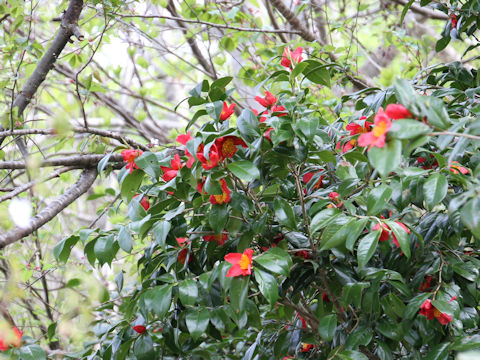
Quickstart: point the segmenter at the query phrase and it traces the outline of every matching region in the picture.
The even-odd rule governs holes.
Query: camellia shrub
[[[88,262],[102,266],[128,254],[137,260],[138,273],[119,272],[115,277],[116,286],[97,310],[92,333],[96,339],[73,357],[88,359],[383,359],[452,359],[460,352],[480,347],[478,329],[480,212],[478,110],[467,103],[454,105],[445,100],[450,93],[401,80],[387,90],[370,89],[346,96],[336,104],[322,104],[320,89],[336,77],[336,68],[302,57],[302,49],[287,50],[269,65],[275,70],[263,84],[265,90],[257,99],[257,111],[231,103],[230,77],[201,83],[190,92],[189,103],[195,112],[187,130],[176,138],[176,146],[153,153],[130,149],[122,151],[126,165],[118,174],[122,202],[128,204],[129,223],[119,225],[113,230],[82,230],[56,245],[55,255],[59,261],[67,261],[72,247],[82,243]],[[110,172],[107,155],[98,170]]]

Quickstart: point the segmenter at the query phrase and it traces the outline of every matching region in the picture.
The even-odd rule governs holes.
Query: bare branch
[[[420,14],[429,18],[434,19],[447,21],[449,18],[447,15],[439,11],[434,11],[428,8],[419,6],[414,4],[412,4],[409,9],[413,12],[416,13]],[[410,1],[404,0],[391,0],[394,2],[398,4],[398,5],[405,6]]]
[[[0,236],[0,249],[21,239],[31,234],[36,230],[51,220],[63,210],[77,199],[89,189],[93,184],[97,176],[97,172],[96,168],[84,170],[77,182],[62,195],[53,201],[46,207],[37,214],[35,216],[27,227],[17,227],[1,235]]]
[[[38,166],[43,167],[66,166],[72,166],[76,168],[85,168],[92,167],[96,166],[101,159],[106,156],[103,154],[85,154],[83,155],[78,155],[47,160],[44,161]],[[22,161],[5,161],[0,163],[0,169],[23,169],[28,166]],[[121,154],[112,154],[109,161],[118,163],[123,162],[123,158]]]

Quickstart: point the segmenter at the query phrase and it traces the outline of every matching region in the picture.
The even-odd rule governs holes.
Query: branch
[[[88,129],[81,127],[73,127],[72,130],[77,133],[88,133],[117,140],[123,144],[127,144],[133,147],[141,149],[145,151],[150,151],[150,148],[147,146],[138,142],[134,140],[120,135],[114,132],[96,128],[88,127]],[[7,131],[0,132],[0,138],[10,136],[33,135],[33,134],[44,135],[55,135],[57,130],[53,129],[19,129],[11,131],[7,130]]]
[[[204,25],[217,28],[234,30],[244,32],[268,33],[279,34],[300,34],[300,32],[295,30],[290,30],[274,29],[268,30],[256,28],[250,28],[238,27],[220,24],[213,23],[200,20],[187,19],[180,17],[175,16],[155,15],[126,15],[124,14],[112,13],[122,18],[133,18],[156,19],[160,19],[173,20],[177,22],[186,23],[191,23]],[[179,25],[183,28],[185,26]]]
[[[441,12],[436,12],[427,8],[412,4],[409,9],[413,11],[411,12],[417,13],[432,19],[441,20],[447,21],[449,18],[448,16]],[[405,6],[410,1],[402,0],[392,0],[393,2],[399,4],[397,5]]]
[[[76,35],[79,39],[82,37],[79,33],[78,26],[78,21],[83,5],[83,0],[70,0],[69,6],[63,16],[60,28],[52,43],[38,63],[38,64],[31,76],[27,80],[21,92],[18,94],[13,103],[12,108],[18,108],[17,116],[21,117],[26,107],[30,102],[39,87],[43,82],[72,35]],[[25,158],[28,154],[22,139],[17,139],[17,145]],[[0,146],[4,139],[0,137]],[[4,129],[0,125],[0,130]]]
[[[97,170],[95,168],[84,170],[77,182],[62,195],[53,201],[32,219],[30,223],[27,227],[17,227],[1,235],[0,236],[0,249],[21,239],[31,234],[36,230],[51,220],[63,210],[77,199],[91,187],[97,176]]]
[[[78,155],[47,160],[45,160],[38,166],[41,167],[68,166],[72,166],[76,168],[84,168],[95,167],[101,159],[102,159],[106,156],[103,154],[85,154],[83,155]],[[22,161],[5,161],[0,163],[0,169],[23,169],[28,166]],[[123,158],[121,154],[112,154],[109,161],[119,163],[123,163]]]

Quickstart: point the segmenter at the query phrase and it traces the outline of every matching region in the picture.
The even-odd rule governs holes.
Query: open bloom
[[[132,327],[134,331],[135,331],[140,334],[144,334],[142,333],[146,332],[146,327],[143,325],[137,325]]]
[[[181,162],[179,155],[180,154],[176,154],[172,160],[171,158],[171,167],[169,168],[170,167],[161,166],[161,168],[164,173],[163,177],[162,178],[163,180],[168,182],[169,181],[176,177],[179,170],[184,166]]]
[[[124,161],[127,162],[126,169],[129,169],[129,173],[132,173],[134,170],[139,168],[137,164],[135,163],[135,159],[143,153],[141,150],[130,149],[126,149],[121,152]]]
[[[177,136],[176,141],[180,143],[181,144],[186,146],[187,142],[193,139],[191,136],[190,132],[185,133],[187,134],[182,134]],[[188,152],[189,151],[185,149],[185,155],[189,158],[186,165],[188,167],[186,168],[191,168],[195,160],[194,156]]]
[[[206,170],[210,170],[211,169],[218,165],[218,163],[220,160],[220,152],[216,144],[214,144],[210,147],[209,154],[209,158],[207,159],[204,155],[204,145],[200,144],[197,150],[197,156],[198,160],[202,163],[202,167]]]
[[[180,250],[178,254],[177,259],[181,264],[185,264],[187,257],[189,257],[188,263],[189,262],[190,263],[193,259],[193,255],[188,256],[189,250],[188,248],[183,246],[189,246],[187,245],[191,242],[186,238],[176,238],[176,240],[179,246],[184,248]]]
[[[373,231],[378,230],[382,227],[382,231],[380,236],[379,239],[380,242],[389,240],[390,235],[390,231],[392,234],[392,241],[399,249],[400,245],[394,233],[393,233],[388,225],[384,223],[378,223],[373,227]],[[403,230],[407,232],[407,234],[410,234],[410,229],[402,223],[398,221],[394,222],[399,225]]]
[[[281,62],[281,65],[287,68],[292,69],[292,61],[295,65],[303,60],[302,56],[303,48],[301,47],[296,48],[292,53],[290,49],[286,47],[285,46]]]
[[[150,207],[150,203],[149,202],[146,198],[147,197],[143,196],[140,202],[140,205],[146,210],[144,211],[148,211],[149,207]],[[136,195],[132,197],[135,198],[139,196],[139,194],[136,194]]]
[[[359,134],[366,133],[371,130],[370,129],[373,124],[369,121],[365,121],[363,127],[361,124],[355,123],[350,123],[346,126],[346,130],[349,131],[351,136],[353,136]],[[364,120],[367,118],[365,117],[361,117],[360,120]]]
[[[271,93],[269,91],[265,91],[265,97],[263,98],[259,96],[256,96],[255,99],[259,104],[269,109],[277,102],[277,98]]]
[[[223,102],[223,107],[220,116],[220,121],[224,121],[230,117],[234,112],[234,107],[235,109],[236,104],[231,104],[229,107],[226,102]]]
[[[313,173],[315,172],[308,172],[303,175],[302,180],[305,184],[308,184],[310,182],[314,175],[318,173],[319,172]],[[323,187],[323,180],[324,176],[323,175],[316,181],[317,182],[313,185],[312,190],[317,190]],[[323,170],[318,170],[321,171]]]
[[[455,174],[459,174],[460,173],[465,175],[469,173],[470,171],[466,168],[460,165],[460,163],[456,161],[453,161],[450,165],[450,171]]]
[[[233,158],[233,157],[237,151],[237,146],[241,146],[245,148],[248,146],[241,138],[234,136],[225,136],[218,139],[214,142],[219,152],[220,160],[227,158]]]
[[[227,273],[226,277],[231,277],[243,275],[244,276],[251,275],[253,250],[251,249],[247,249],[242,253],[230,253],[224,256],[225,261],[229,262],[232,266]]]
[[[314,345],[306,343],[302,343],[302,348],[301,346],[300,352],[307,352],[311,350],[314,346]]]
[[[214,234],[216,235],[209,235],[203,236],[203,239],[208,242],[212,241],[216,241],[218,245],[219,246],[223,246],[225,243],[227,239],[227,235],[224,231],[222,234],[223,235]]]
[[[391,121],[383,110],[384,109],[380,108],[374,119],[374,127],[372,131],[365,133],[361,134],[358,140],[358,145],[364,147],[369,145],[369,150],[374,147],[379,147],[381,148],[385,146],[385,141],[386,135],[392,125]]]
[[[279,117],[285,116],[288,115],[285,111],[286,111],[286,108],[284,106],[280,105],[276,105],[272,107],[271,110],[272,113],[277,113],[276,116]]]
[[[211,204],[216,205],[216,204],[221,205],[230,202],[231,198],[230,193],[231,195],[231,192],[228,187],[226,182],[223,178],[219,180],[222,190],[222,194],[216,195],[210,195],[210,196],[209,200]]]
[[[21,343],[21,339],[23,335],[23,332],[21,331],[16,327],[14,327],[10,332],[0,334],[0,351],[6,351],[8,348],[13,347],[19,347]]]
[[[404,107],[403,105],[399,104],[390,104],[386,107],[385,111],[388,117],[391,119],[395,120],[400,119],[411,118],[413,117],[409,110]]]
[[[445,325],[450,322],[452,321],[452,316],[449,315],[445,313],[440,312],[439,310],[434,307],[430,299],[426,299],[422,305],[421,305],[419,314],[427,317],[427,320],[432,320],[435,318],[443,325]]]
[[[355,146],[357,142],[357,139],[351,139],[342,144],[342,141],[341,141],[344,137],[343,135],[338,143],[337,141],[336,147],[337,151],[341,149],[342,153],[345,153],[353,149]]]

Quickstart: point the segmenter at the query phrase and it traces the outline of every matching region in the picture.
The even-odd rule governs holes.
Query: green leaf
[[[447,37],[443,37],[438,40],[435,46],[435,50],[437,53],[441,51],[446,48],[449,43],[451,39],[450,36],[445,36]]]
[[[336,208],[328,208],[321,211],[314,216],[311,222],[310,226],[312,235],[319,230],[320,230],[325,227],[331,222],[340,214],[340,210]]]
[[[196,281],[195,281],[191,279],[187,279],[185,280],[180,282],[178,287],[179,293],[179,297],[181,301],[184,306],[192,306],[196,303],[198,296],[198,289]]]
[[[156,155],[150,152],[144,152],[143,154],[135,159],[135,162],[138,166],[141,169],[152,178],[157,179],[159,178],[161,173],[160,169],[160,165],[158,159]]]
[[[29,345],[21,347],[19,351],[22,360],[42,360],[46,359],[46,354],[44,350],[38,345],[34,344],[30,345]]]
[[[368,215],[372,215],[374,216],[381,212],[380,211],[384,209],[391,197],[393,191],[391,187],[386,185],[381,185],[371,190],[367,198],[367,207]]]
[[[321,319],[319,323],[318,330],[320,337],[325,341],[331,341],[333,338],[335,334],[337,325],[337,318],[336,314],[330,314],[325,316]]]
[[[428,293],[424,293],[426,294],[420,294],[411,299],[407,306],[406,307],[403,314],[403,319],[408,320],[412,319],[419,311],[421,306],[425,300],[429,298],[432,295]]]
[[[292,261],[290,255],[279,247],[273,247],[268,250],[261,255],[255,258],[255,262],[262,266],[269,271],[278,274],[288,276],[292,265]]]
[[[53,251],[55,258],[58,262],[66,262],[68,259],[70,255],[72,249],[80,239],[79,237],[75,235],[71,235],[71,236],[62,240],[58,243],[54,247]]]
[[[280,223],[290,229],[296,229],[296,222],[295,215],[292,208],[288,202],[280,197],[276,197],[274,204],[274,209],[276,217]]]
[[[331,249],[339,246],[345,243],[353,225],[357,220],[353,218],[347,218],[343,216],[337,216],[334,221],[329,224],[329,225],[322,234],[320,241],[320,251]],[[333,235],[329,230],[333,225]],[[340,220],[339,225],[335,226],[337,221]],[[339,229],[336,231],[334,230]]]
[[[420,121],[411,119],[403,119],[399,120],[395,120],[392,125],[391,129],[389,130],[388,134],[397,139],[412,139],[419,136],[426,134],[431,131],[430,127]]]
[[[445,198],[448,190],[448,181],[445,175],[437,173],[428,178],[425,182],[423,186],[424,196],[427,206],[431,209]]]
[[[128,253],[130,253],[132,249],[132,237],[130,231],[126,226],[122,226],[119,231],[118,234],[118,243],[121,249]]]
[[[401,161],[401,157],[402,145],[400,140],[393,140],[387,142],[385,146],[382,148],[375,147],[368,151],[368,157],[370,162],[376,170],[377,169],[381,176],[384,177],[394,170],[400,165]]]
[[[185,317],[187,328],[194,340],[196,340],[205,333],[209,322],[209,311],[206,309],[200,309],[202,310],[189,311]]]
[[[220,234],[223,231],[226,224],[228,220],[228,208],[225,204],[223,205],[213,205],[208,215],[208,217],[209,223],[212,229],[216,234]]]
[[[430,349],[426,357],[425,356],[425,360],[447,360],[449,356],[451,343],[447,342],[434,346],[432,349]]]
[[[278,298],[278,287],[277,282],[274,276],[269,273],[258,268],[256,268],[254,274],[256,282],[257,281],[260,291],[270,304],[272,306],[275,304]]]
[[[206,110],[208,114],[213,120],[218,121],[220,117],[223,107],[223,101],[214,101],[216,102],[207,103],[205,106]]]
[[[158,221],[153,225],[152,230],[154,237],[155,241],[161,248],[165,248],[167,236],[171,228],[171,226],[170,222],[162,220],[161,220],[159,221]]]
[[[157,286],[147,291],[142,295],[141,299],[147,311],[153,311],[160,319],[163,318],[168,311],[170,307],[172,296],[172,285],[166,284],[161,286]]]
[[[408,258],[410,258],[411,252],[410,247],[410,243],[408,233],[399,225],[395,222],[386,220],[385,222],[393,232],[398,242],[399,242],[400,248],[404,253],[404,255]]]
[[[97,239],[93,248],[95,256],[98,260],[101,266],[107,262],[110,266],[117,252],[119,247],[118,243],[114,239],[114,235],[107,235],[109,236],[104,236]]]
[[[415,0],[410,0],[404,7],[402,11],[400,19],[399,24],[402,25],[407,12]]]
[[[108,153],[110,154],[105,155],[99,162],[97,166],[97,170],[99,174],[103,171],[108,164],[110,158],[112,154],[113,153]]]
[[[368,357],[361,353],[362,352],[351,350],[344,350],[339,353],[338,354],[338,359],[341,360],[369,360]]]
[[[258,169],[252,162],[245,160],[241,161],[238,161],[228,164],[227,167],[235,176],[244,181],[250,182],[255,179],[260,179],[260,173]]]
[[[232,278],[232,280],[229,291],[231,308],[238,314],[244,311],[248,296],[249,284],[250,276],[242,276],[240,277],[236,277]]]
[[[359,219],[352,224],[350,231],[347,236],[346,243],[346,248],[351,251],[353,251],[355,243],[358,238],[362,233],[366,226],[368,222],[368,219]]]
[[[144,177],[144,173],[141,171],[135,171],[126,176],[123,180],[121,184],[121,190],[120,190],[122,197],[126,202],[130,202],[134,195],[136,195]]]
[[[135,340],[133,352],[134,352],[136,359],[141,360],[147,360],[155,358],[155,353],[154,351],[152,337],[151,339],[150,335],[146,334],[147,335],[140,336]]]
[[[233,77],[229,76],[221,78],[220,78],[216,80],[211,84],[211,88],[225,88],[233,79]]]
[[[371,232],[362,238],[359,243],[357,250],[357,254],[358,266],[360,269],[364,267],[373,255],[376,249],[381,232],[381,230],[375,230],[377,231]]]
[[[330,87],[330,74],[325,65],[317,61],[313,60],[307,60],[303,61],[309,65],[303,70],[303,73],[307,79],[316,84],[326,85],[324,86]]]
[[[457,351],[466,351],[474,349],[479,349],[480,347],[480,335],[478,334],[474,334],[476,335],[470,336],[462,335],[456,338],[454,343],[452,347],[452,350]]]
[[[480,197],[477,196],[471,199],[461,208],[460,213],[461,219],[464,224],[472,233],[475,237],[480,238]]]

